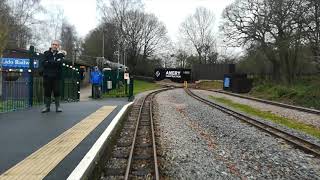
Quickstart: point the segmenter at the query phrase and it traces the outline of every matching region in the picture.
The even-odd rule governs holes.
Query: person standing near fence
[[[52,93],[54,94],[56,110],[56,112],[62,112],[62,108],[60,106],[60,83],[62,76],[62,66],[66,52],[64,51],[59,51],[60,47],[60,41],[56,40],[53,40],[50,49],[44,52],[44,60],[42,64],[42,68],[44,91],[44,97],[45,107],[42,111],[42,113],[45,113],[50,112],[51,98]]]
[[[93,70],[90,74],[90,82],[92,85],[93,92],[92,93],[92,98],[95,99],[100,98],[101,96],[101,87],[103,80],[103,76],[98,67],[96,65],[93,69]]]

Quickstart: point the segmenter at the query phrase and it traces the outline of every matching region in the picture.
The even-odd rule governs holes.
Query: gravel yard
[[[262,111],[266,111],[271,112],[280,116],[285,117],[296,120],[296,121],[306,123],[304,124],[309,124],[314,126],[320,128],[320,115],[317,115],[292,109],[290,109],[273,105],[271,105],[251,100],[241,98],[219,93],[201,90],[194,90],[192,91],[198,94],[201,94],[207,97],[207,100],[209,95],[216,97],[223,97],[231,100],[237,103],[248,105],[258,109]]]
[[[182,88],[161,93],[156,96],[155,119],[156,117],[157,138],[159,151],[160,171],[164,177],[168,177],[174,179],[320,179],[320,159],[307,154],[288,145],[282,139],[277,139],[236,119],[197,101],[187,95]]]

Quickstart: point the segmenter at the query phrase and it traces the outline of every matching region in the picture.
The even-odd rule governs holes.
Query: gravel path
[[[234,102],[251,106],[255,108],[257,108],[263,111],[271,112],[280,116],[290,118],[295,120],[299,122],[303,122],[303,123],[312,125],[320,129],[320,115],[317,115],[292,109],[290,109],[273,105],[271,105],[251,100],[241,98],[219,93],[209,91],[199,90],[192,90],[198,94],[200,94],[204,95],[208,97],[210,95],[216,97],[223,97],[231,100]]]
[[[92,95],[92,87],[90,83],[89,85],[81,88],[80,91],[80,101],[87,101],[92,100],[92,99],[88,97]]]
[[[160,172],[167,177],[174,179],[320,179],[320,159],[307,154],[288,145],[282,139],[277,139],[238,120],[199,102],[190,97],[181,89],[177,89],[161,93],[156,98],[156,104],[155,113],[158,141],[160,160]]]

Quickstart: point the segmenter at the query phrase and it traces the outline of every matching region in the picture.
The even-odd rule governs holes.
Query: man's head
[[[53,40],[51,44],[51,49],[54,50],[58,51],[60,47],[60,41],[56,40]]]

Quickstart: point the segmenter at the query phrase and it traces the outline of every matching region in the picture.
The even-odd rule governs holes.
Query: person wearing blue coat
[[[90,83],[92,84],[93,88],[92,98],[97,99],[95,98],[100,98],[101,96],[101,88],[103,81],[103,76],[101,72],[97,66],[96,65],[93,69],[93,71],[91,71],[90,76]]]

